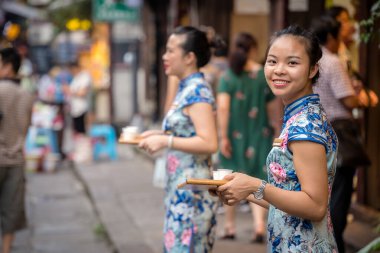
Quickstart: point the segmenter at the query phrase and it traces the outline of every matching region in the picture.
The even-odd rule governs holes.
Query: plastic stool
[[[100,125],[93,125],[90,130],[90,136],[93,142],[93,156],[94,160],[99,160],[100,156],[106,154],[112,160],[116,160],[117,158],[117,153],[116,144],[117,142],[116,133],[114,129],[111,125],[107,125],[104,124]]]

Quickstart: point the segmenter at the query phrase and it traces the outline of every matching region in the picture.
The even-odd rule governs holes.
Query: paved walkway
[[[12,253],[111,253],[112,251],[110,246],[102,236],[100,222],[86,193],[82,184],[74,174],[72,169],[67,168],[51,174],[27,174],[27,196],[26,201],[29,224],[28,228],[17,233]]]

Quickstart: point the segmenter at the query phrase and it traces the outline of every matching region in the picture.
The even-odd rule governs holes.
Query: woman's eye
[[[275,60],[267,60],[267,63],[271,65],[275,64],[276,63]]]
[[[292,61],[290,62],[289,63],[290,66],[298,65],[298,62]]]

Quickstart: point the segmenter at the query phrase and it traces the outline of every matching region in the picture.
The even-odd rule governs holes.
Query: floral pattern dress
[[[234,74],[230,69],[224,74],[220,81],[218,89],[219,94],[224,93],[229,95],[230,99],[230,105],[228,127],[228,138],[230,141],[232,149],[232,155],[228,158],[219,153],[219,167],[229,169],[262,179],[267,179],[266,159],[271,147],[273,136],[273,131],[270,126],[267,111],[267,103],[274,99],[275,97],[268,86],[265,78],[263,68],[257,71],[246,72],[246,71],[239,75]]]
[[[216,198],[210,196],[208,191],[198,189],[177,189],[177,185],[184,182],[187,177],[198,178],[212,178],[209,166],[209,156],[205,155],[197,155],[175,150],[168,150],[167,157],[167,170],[168,180],[166,189],[165,204],[164,247],[164,252],[183,253],[187,252],[202,253],[211,252],[215,237],[216,227],[216,213],[217,203]],[[195,73],[182,80],[180,83],[178,91],[172,106],[165,118],[163,122],[163,127],[164,131],[169,132],[175,136],[189,138],[195,136],[196,134],[194,125],[190,117],[183,113],[184,108],[195,103],[208,103],[212,105],[215,111],[215,102],[210,87],[205,81],[202,73]]]
[[[301,98],[288,105],[285,109],[283,128],[278,142],[275,141],[274,146],[269,154],[267,159],[268,177],[269,183],[284,190],[297,191],[301,191],[301,187],[293,162],[293,155],[289,149],[287,144],[292,141],[309,141],[321,144],[325,147],[327,159],[329,198],[330,199],[331,189],[335,173],[337,145],[337,137],[332,127],[326,117],[326,114],[321,105],[319,97],[316,93]],[[278,253],[293,252],[291,253],[302,252],[322,253],[331,252],[337,252],[330,215],[330,210],[328,209],[325,216],[321,222],[315,222],[290,215],[282,211],[271,205],[269,209],[268,222],[268,252]]]

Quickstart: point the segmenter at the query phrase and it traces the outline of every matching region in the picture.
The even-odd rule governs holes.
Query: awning
[[[47,14],[45,10],[38,9],[21,3],[10,1],[6,1],[1,3],[1,9],[4,11],[12,13],[28,19],[44,20],[47,18]]]

